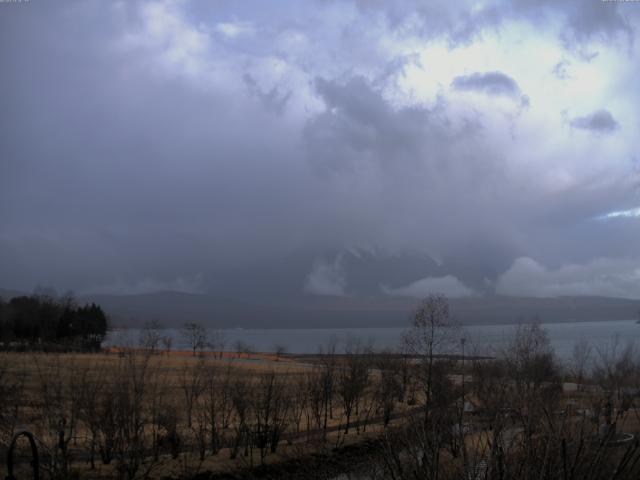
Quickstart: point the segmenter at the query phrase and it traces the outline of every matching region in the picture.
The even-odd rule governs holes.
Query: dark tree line
[[[76,304],[74,300],[70,297],[58,299],[48,296],[33,295],[15,297],[6,302],[0,297],[0,342],[3,348],[37,348],[55,345],[62,345],[66,348],[89,350],[99,349],[107,331],[108,325],[108,318],[100,306],[93,303],[82,306]]]

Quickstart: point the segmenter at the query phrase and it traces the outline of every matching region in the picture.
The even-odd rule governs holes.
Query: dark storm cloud
[[[640,259],[638,222],[615,223],[593,220],[612,211],[633,207],[639,176],[620,161],[628,152],[617,145],[614,153],[593,151],[589,162],[610,167],[606,170],[590,169],[563,137],[554,137],[544,151],[529,131],[507,134],[502,118],[514,118],[513,106],[503,113],[479,103],[466,110],[446,95],[451,76],[432,102],[414,101],[397,87],[420,52],[404,40],[418,30],[432,37],[473,39],[484,28],[496,28],[517,12],[535,23],[554,9],[568,9],[561,17],[585,35],[620,30],[615,14],[603,24],[596,17],[581,20],[571,8],[544,2],[541,14],[528,4],[494,5],[476,24],[472,13],[466,25],[457,21],[460,12],[433,5],[438,14],[417,21],[408,5],[312,3],[308,14],[294,1],[275,14],[257,4],[237,6],[190,3],[33,3],[4,9],[0,18],[0,51],[5,68],[0,76],[0,234],[0,286],[29,289],[36,284],[93,291],[137,292],[165,288],[183,291],[209,291],[231,285],[230,297],[280,284],[282,292],[351,293],[349,265],[340,252],[367,250],[371,257],[399,258],[404,255],[438,259],[439,266],[423,279],[410,277],[406,284],[381,285],[381,291],[413,293],[436,286],[460,293],[479,290],[509,271],[521,286],[525,270],[537,278],[551,277],[566,286],[562,262],[584,265],[611,254]],[[508,68],[509,76],[498,71],[467,75],[454,71],[453,88],[518,98],[526,73]],[[623,276],[632,261],[596,267]],[[606,129],[606,120],[588,117],[587,128]],[[535,118],[557,118],[561,113],[547,110]],[[563,135],[550,127],[544,134]]]
[[[352,214],[365,234],[360,243],[368,236],[384,240],[385,244],[393,244],[393,232],[403,239],[394,246],[417,248],[421,246],[446,258],[449,265],[465,278],[473,277],[476,284],[482,280],[482,273],[470,271],[473,264],[490,277],[507,268],[511,259],[531,249],[536,242],[557,241],[552,231],[559,232],[563,244],[559,256],[576,255],[575,262],[595,254],[601,248],[606,225],[590,221],[582,226],[582,219],[588,219],[620,202],[640,186],[640,181],[635,174],[626,181],[616,173],[599,185],[589,178],[577,183],[573,188],[555,195],[542,194],[543,185],[529,182],[524,172],[522,178],[510,179],[508,174],[510,158],[482,139],[482,122],[476,121],[469,126],[453,127],[445,107],[395,109],[369,84],[360,77],[344,83],[317,80],[317,88],[327,105],[326,110],[308,123],[305,131],[311,158],[316,166],[341,174],[341,181],[352,180],[353,197],[362,200]],[[640,250],[629,243],[621,249],[630,254],[638,254]],[[367,221],[373,211],[375,222],[368,226]],[[361,179],[367,179],[367,190],[362,190]],[[539,250],[538,255],[549,258],[548,254]],[[586,238],[578,248],[574,242]],[[547,252],[554,250],[550,243],[546,248]]]
[[[451,85],[455,89],[463,91],[476,91],[485,93],[491,95],[502,95],[515,97],[520,95],[520,89],[516,81],[504,73],[495,71],[497,72],[488,72],[482,73],[478,72],[471,74],[462,76],[458,76],[454,78]]]
[[[598,132],[610,133],[618,129],[619,125],[610,112],[603,109],[594,112],[588,115],[572,119],[570,123],[571,127],[578,129],[587,130]]]
[[[621,34],[629,39],[634,29],[628,19],[629,10],[626,5],[621,5],[616,2],[585,2],[581,0],[569,0],[561,2],[550,0],[535,1],[531,0],[517,0],[513,2],[505,2],[505,8],[510,10],[512,14],[539,23],[547,21],[556,15],[560,15],[564,22],[565,27],[561,35],[566,42],[577,43],[599,37],[609,39]]]
[[[78,288],[123,280],[149,277],[172,282],[177,278],[215,269],[221,264],[248,261],[263,254],[250,246],[258,244],[272,254],[298,241],[277,233],[299,220],[302,229],[306,223],[295,206],[288,208],[289,200],[302,185],[285,182],[286,174],[299,178],[295,166],[288,168],[282,151],[288,144],[283,132],[273,127],[268,112],[246,103],[244,109],[218,93],[200,91],[181,81],[159,76],[149,64],[150,56],[138,51],[120,52],[112,40],[123,31],[89,31],[100,17],[122,27],[118,13],[107,6],[88,12],[81,23],[66,11],[48,11],[65,36],[46,29],[17,43],[3,42],[3,59],[13,66],[1,80],[3,89],[13,94],[4,98],[2,145],[2,218],[4,227],[0,236],[3,281],[28,289],[35,282],[66,285]],[[1,30],[18,38],[25,26],[43,19],[16,10],[12,25]]]
[[[357,2],[359,6],[365,10],[379,9],[386,12],[390,22],[395,25],[402,24],[409,17],[419,15],[422,21],[417,25],[411,24],[413,29],[425,38],[446,37],[452,46],[457,46],[470,43],[485,33],[498,30],[506,23],[512,20],[524,21],[544,30],[553,23],[560,22],[562,27],[557,34],[567,47],[580,49],[583,43],[596,39],[614,40],[619,37],[629,44],[632,40],[636,27],[634,23],[640,16],[634,5],[621,2],[612,2],[573,0],[556,1],[552,0],[494,0],[479,5],[473,2],[453,2],[448,4],[419,2],[409,0],[402,2]]]
[[[396,110],[363,77],[354,77],[344,84],[320,78],[316,80],[316,90],[326,105],[326,109],[308,122],[305,128],[305,136],[310,157],[315,165],[323,169],[328,168],[339,170],[346,169],[357,172],[358,168],[365,169],[371,161],[384,168],[403,170],[407,167],[406,162],[413,163],[424,160],[421,156],[426,143],[430,142],[433,149],[442,148],[442,144],[448,140],[445,130],[447,121],[437,110],[432,111],[422,108],[409,108]]]
[[[278,114],[278,115],[282,114],[291,96],[291,91],[281,93],[277,87],[273,87],[267,92],[261,91],[259,86],[254,78],[249,74],[244,74],[243,79],[251,95],[255,95],[260,100],[267,111]]]

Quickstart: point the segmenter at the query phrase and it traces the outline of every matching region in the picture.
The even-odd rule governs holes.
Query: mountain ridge
[[[95,302],[103,307],[116,327],[140,327],[146,322],[155,320],[167,327],[179,326],[188,321],[200,322],[209,327],[224,328],[319,328],[400,327],[408,325],[413,308],[419,303],[419,299],[388,296],[364,297],[314,296],[310,295],[287,304],[263,304],[215,295],[169,291],[138,294],[121,295],[113,294],[80,295],[76,300],[81,303]],[[545,323],[580,321],[627,320],[638,319],[640,312],[640,300],[597,296],[527,297],[477,296],[449,299],[452,318],[462,324],[504,324],[537,321]],[[6,299],[21,292],[0,289],[0,297]]]

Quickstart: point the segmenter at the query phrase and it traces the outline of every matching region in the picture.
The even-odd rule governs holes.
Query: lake
[[[248,346],[254,351],[273,352],[277,344],[283,346],[288,353],[317,353],[319,348],[335,340],[338,353],[351,341],[356,340],[372,345],[375,349],[396,349],[407,329],[403,328],[346,328],[344,329],[230,329],[222,330],[226,350],[234,350],[239,341]],[[634,319],[620,321],[575,322],[540,324],[546,329],[557,356],[562,359],[570,358],[576,342],[583,340],[590,342],[594,350],[611,348],[617,341],[622,347],[630,342],[640,342],[640,326]],[[505,347],[513,337],[518,325],[474,325],[464,326],[460,337],[466,339],[465,352],[470,353],[475,352],[482,355],[492,355]],[[116,329],[109,333],[103,346],[137,346],[140,333],[140,329]],[[173,340],[172,349],[190,349],[182,337],[180,329],[166,329],[160,334],[170,336]],[[448,353],[459,353],[459,346],[455,346]]]

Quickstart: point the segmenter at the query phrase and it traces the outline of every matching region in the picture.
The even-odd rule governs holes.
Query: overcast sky
[[[599,294],[640,299],[640,3],[591,0],[529,0],[468,2],[374,1],[307,1],[271,2],[191,1],[135,2],[33,0],[21,3],[0,2],[0,287],[31,290],[37,284],[85,292],[130,292],[163,289],[208,291],[234,267],[249,272],[298,252],[309,254],[308,272],[299,279],[299,288],[313,294],[349,295],[341,251],[366,251],[385,256],[428,256],[440,265],[439,273],[391,288],[381,284],[380,294],[421,295],[434,288],[458,297],[486,290],[511,295]]]

